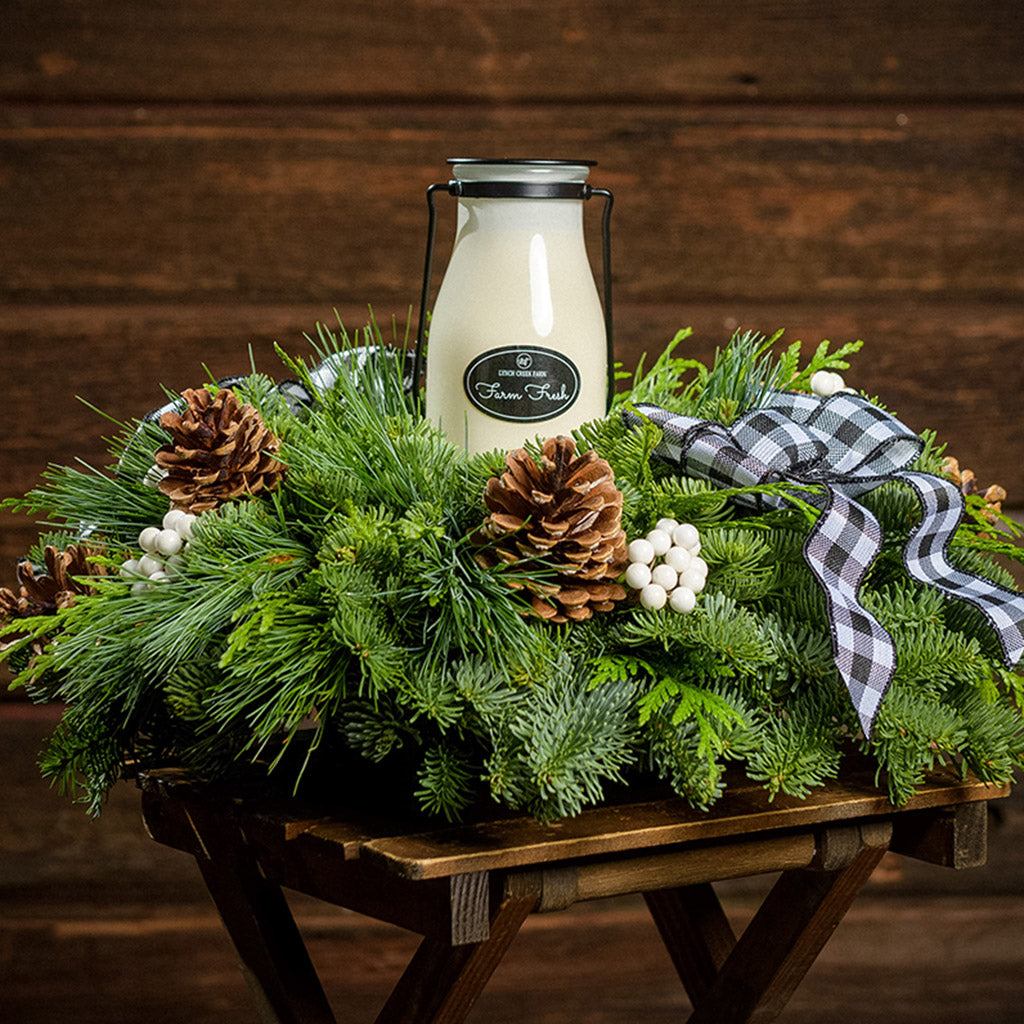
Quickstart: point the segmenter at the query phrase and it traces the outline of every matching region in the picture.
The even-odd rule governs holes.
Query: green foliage
[[[912,686],[894,683],[884,701],[877,718],[870,742],[867,746],[878,765],[877,778],[885,781],[891,800],[897,804],[905,803],[924,781],[926,772],[938,764],[947,763],[968,738],[961,719],[955,708],[942,703],[935,695],[916,693]]]
[[[450,821],[458,820],[475,797],[474,779],[479,776],[479,768],[475,768],[457,748],[441,742],[426,751],[418,776],[419,786],[415,794],[421,806],[428,814],[441,815]]]
[[[552,567],[487,566],[470,538],[488,513],[482,499],[487,480],[506,468],[501,450],[468,457],[421,417],[400,353],[372,323],[360,336],[317,327],[312,362],[284,358],[315,401],[293,413],[270,378],[253,373],[234,386],[279,437],[287,473],[275,493],[201,514],[174,578],[149,588],[113,575],[57,613],[13,620],[1,630],[8,657],[21,662],[17,681],[36,699],[63,701],[67,710],[43,757],[43,773],[95,810],[125,769],[171,761],[214,776],[253,762],[298,781],[304,771],[364,758],[427,813],[458,821],[487,796],[546,821],[577,813],[640,775],[656,776],[696,807],[709,807],[723,793],[731,766],[775,793],[801,797],[840,773],[842,752],[858,741],[896,802],[906,801],[936,763],[954,763],[986,780],[1007,781],[1024,762],[1024,676],[1003,666],[996,637],[979,611],[908,579],[901,549],[921,510],[912,489],[888,482],[862,498],[882,523],[883,547],[860,596],[894,638],[899,668],[869,741],[864,739],[834,663],[824,595],[806,565],[801,548],[819,514],[805,488],[782,482],[729,490],[679,474],[651,459],[661,434],[651,423],[629,428],[621,413],[644,403],[727,422],[764,402],[771,388],[805,389],[817,370],[844,370],[860,344],[819,344],[804,363],[799,342],[781,345],[780,336],[739,331],[709,366],[675,355],[691,334],[683,330],[647,370],[642,363],[608,415],[573,431],[580,450],[595,449],[612,467],[623,501],[622,525],[632,540],[667,515],[697,525],[710,575],[694,612],[648,611],[631,599],[585,622],[556,626],[527,617],[521,591],[549,580]],[[153,423],[130,423],[110,441],[111,469],[50,467],[41,486],[11,506],[46,516],[54,526],[30,555],[41,564],[46,541],[64,547],[87,534],[113,568],[134,553],[140,529],[160,522],[168,501],[145,482],[166,432]],[[993,557],[1021,558],[1018,527],[988,520],[978,498],[953,541],[952,563],[1012,588],[1013,580]],[[916,469],[937,472],[945,449],[928,433]],[[754,511],[733,498],[783,495],[786,508]]]
[[[841,754],[837,741],[838,730],[833,708],[826,691],[820,689],[792,696],[787,702],[784,710],[759,713],[758,720],[758,743],[748,743],[747,765],[750,778],[763,782],[772,798],[779,792],[801,798],[806,797],[812,788],[820,786],[838,773]]]
[[[600,801],[607,781],[623,782],[623,772],[636,758],[631,744],[637,728],[632,713],[633,685],[627,681],[609,682],[591,689],[583,673],[557,672],[525,691],[492,725],[492,752],[484,768],[493,795],[543,821],[577,814],[586,804]]]

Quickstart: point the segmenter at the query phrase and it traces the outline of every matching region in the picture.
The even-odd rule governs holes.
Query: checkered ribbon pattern
[[[921,502],[922,518],[912,531],[902,555],[909,576],[941,590],[945,595],[970,602],[983,612],[997,634],[1006,665],[1014,666],[1024,652],[1024,596],[954,567],[948,560],[948,546],[963,517],[964,498],[952,483],[934,475],[908,470],[923,449],[923,440],[888,413],[855,394],[840,392],[824,399],[807,394],[772,391],[768,402],[740,417],[729,428],[718,422],[676,415],[655,405],[640,405],[624,414],[631,426],[649,421],[662,428],[662,437],[652,456],[685,474],[707,480],[722,488],[749,487],[778,482],[821,485],[821,490],[802,491],[800,495],[822,511],[803,546],[804,559],[826,595],[834,659],[866,736],[870,737],[876,716],[896,669],[896,650],[887,630],[858,602],[859,588],[882,543],[882,529],[873,514],[853,499],[892,479],[909,484]],[[737,495],[737,502],[758,508],[787,506],[783,494]]]

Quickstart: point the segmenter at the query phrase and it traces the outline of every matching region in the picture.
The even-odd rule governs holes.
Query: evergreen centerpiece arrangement
[[[43,772],[97,810],[111,785],[138,766],[177,763],[210,777],[240,770],[315,775],[352,790],[372,764],[394,767],[396,808],[411,794],[424,811],[458,820],[486,797],[546,820],[566,816],[602,799],[608,785],[656,775],[699,808],[711,805],[723,792],[726,766],[737,765],[771,792],[801,796],[839,774],[849,752],[868,754],[894,803],[905,801],[936,763],[956,763],[984,780],[1006,782],[1024,762],[1024,678],[1012,668],[1013,617],[1001,634],[981,609],[913,576],[906,554],[923,513],[914,479],[951,470],[932,434],[920,436],[908,478],[874,479],[856,499],[881,529],[849,600],[854,622],[875,621],[896,654],[869,712],[857,701],[843,659],[837,604],[810,557],[810,540],[838,502],[824,483],[781,475],[723,480],[715,466],[696,474],[676,460],[668,422],[731,425],[769,409],[775,395],[835,391],[859,342],[831,352],[823,342],[803,365],[799,342],[778,351],[779,336],[737,335],[709,366],[675,356],[683,331],[651,367],[628,378],[608,417],[582,425],[571,438],[540,438],[520,450],[468,456],[423,419],[402,349],[386,345],[372,324],[362,341],[318,327],[316,365],[282,357],[297,380],[280,386],[260,373],[191,389],[157,413],[120,429],[108,471],[51,467],[40,487],[8,506],[43,515],[54,525],[0,596],[1,642],[33,700],[65,702],[65,715],[43,756]],[[965,488],[967,514],[952,535],[948,561],[997,608],[1016,600],[1013,579],[992,557],[1024,558],[994,492]],[[879,405],[858,397],[858,415]]]

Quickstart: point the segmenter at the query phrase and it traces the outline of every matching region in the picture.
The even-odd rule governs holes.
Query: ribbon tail
[[[1007,666],[1014,666],[1024,653],[1024,597],[979,576],[956,568],[948,560],[949,543],[963,519],[964,500],[958,488],[950,482],[930,474],[906,471],[896,475],[914,489],[921,502],[923,513],[921,521],[912,530],[903,554],[904,565],[909,575],[920,582],[932,585],[952,597],[969,602],[982,611],[996,632]]]
[[[805,561],[825,591],[835,664],[847,689],[865,735],[870,738],[877,713],[896,670],[896,651],[891,637],[881,625],[860,603],[858,597],[861,582],[881,547],[882,532],[878,521],[865,508],[828,487],[826,503],[821,516],[804,543]]]

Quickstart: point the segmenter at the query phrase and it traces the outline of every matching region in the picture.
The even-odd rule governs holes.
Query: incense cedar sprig
[[[164,413],[160,425],[171,434],[172,441],[156,450],[156,464],[165,474],[158,488],[171,499],[174,507],[192,513],[207,511],[235,498],[257,495],[276,487],[286,467],[274,457],[278,449],[278,440],[268,428],[254,406],[240,403],[233,392],[222,388],[215,395],[202,387],[182,392],[187,406],[181,412]]]

